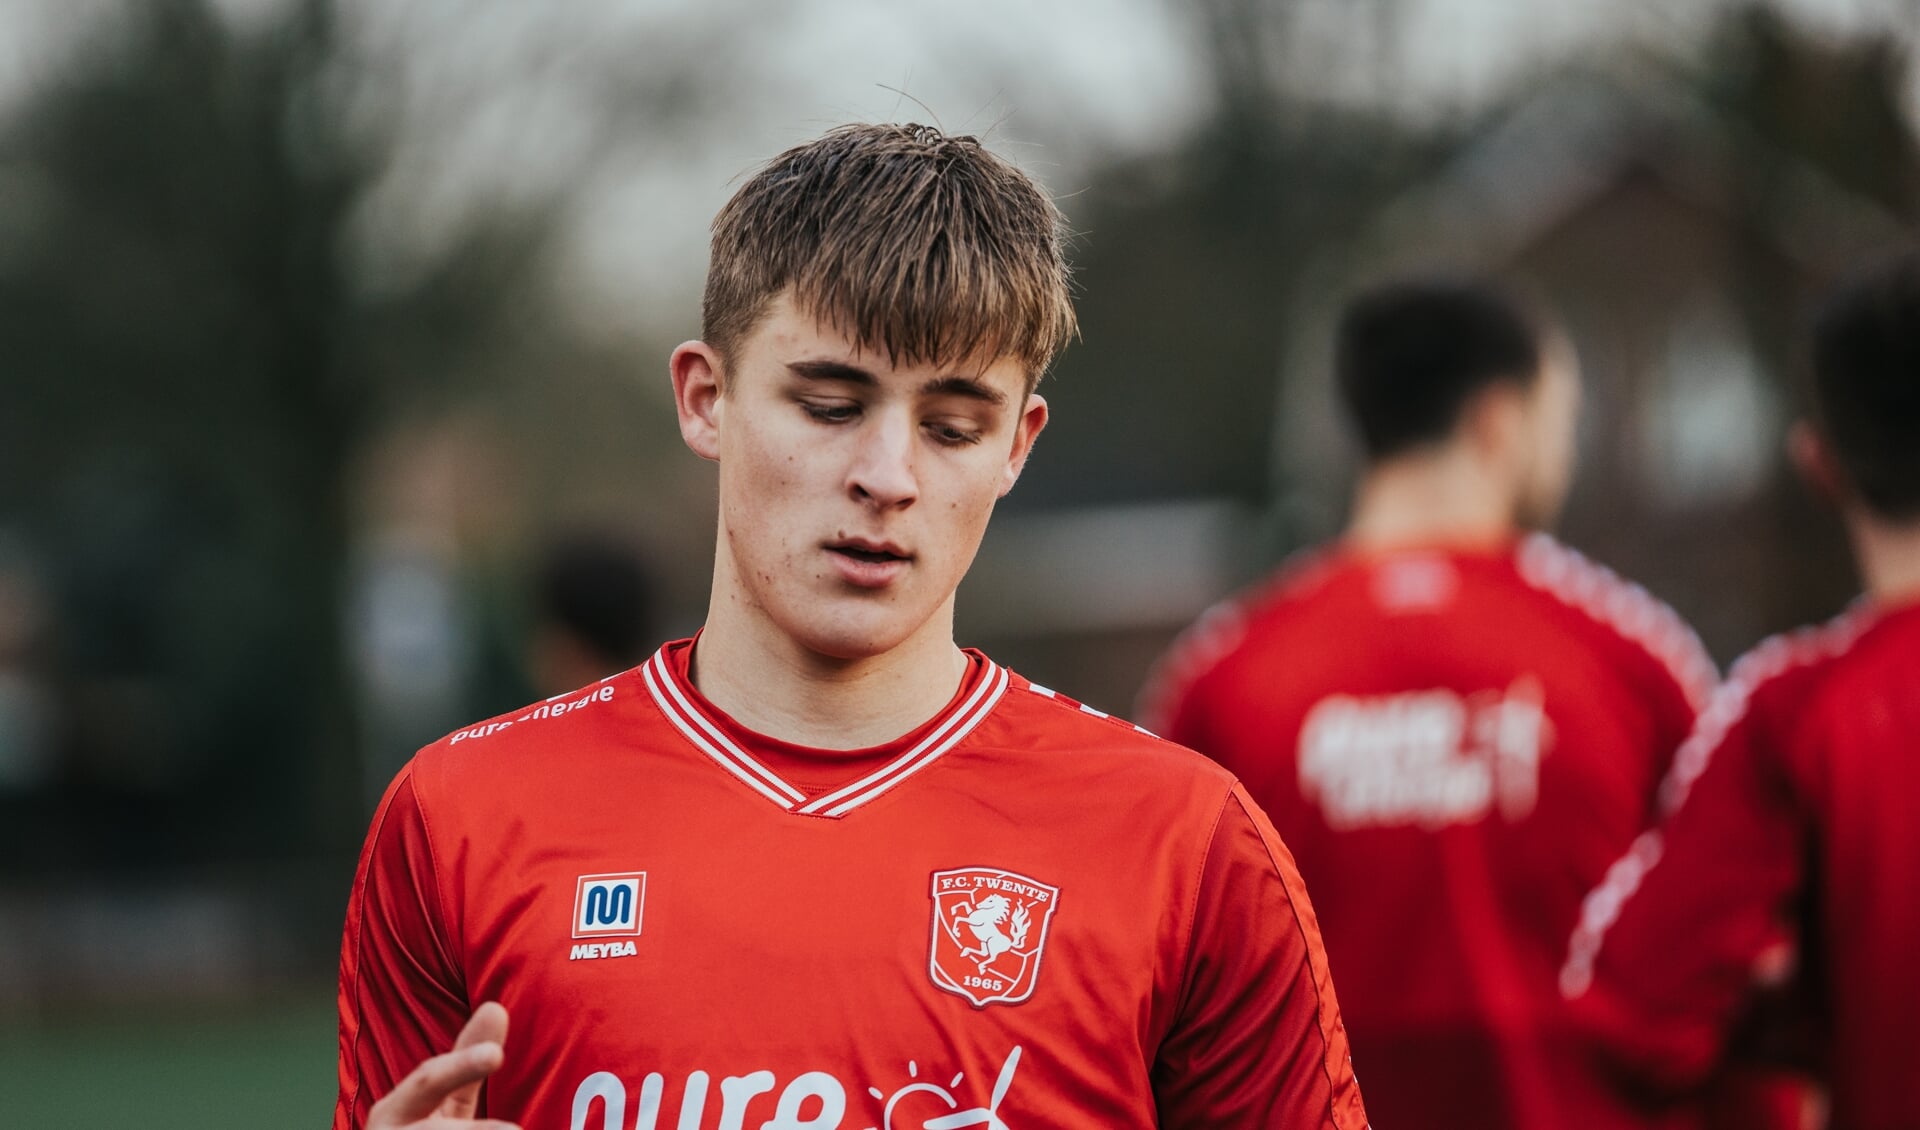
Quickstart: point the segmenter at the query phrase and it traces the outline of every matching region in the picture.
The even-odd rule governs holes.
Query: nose
[[[856,501],[881,509],[904,509],[917,499],[918,489],[914,465],[913,423],[903,416],[876,413],[856,437],[853,458],[848,470],[847,489]]]

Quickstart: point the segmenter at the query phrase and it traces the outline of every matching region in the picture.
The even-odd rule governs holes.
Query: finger
[[[508,1011],[498,1002],[488,1001],[477,1007],[455,1042],[454,1049],[460,1049],[482,1042],[490,1041],[504,1047],[508,1029]]]
[[[456,1090],[477,1083],[498,1067],[504,1057],[498,1044],[482,1043],[429,1059],[419,1066],[374,1106],[369,1118],[369,1129],[401,1126],[434,1115],[445,1099]]]
[[[454,1043],[457,1050],[489,1042],[504,1048],[508,1025],[508,1011],[497,1002],[485,1002],[476,1009]],[[456,1089],[444,1098],[438,1108],[439,1114],[459,1118],[472,1118],[477,1112],[481,1081],[476,1081]]]

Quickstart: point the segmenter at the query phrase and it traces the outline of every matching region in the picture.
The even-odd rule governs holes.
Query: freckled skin
[[[676,350],[673,366],[684,436],[696,452],[719,463],[720,525],[714,592],[771,646],[783,639],[820,656],[854,660],[880,655],[915,641],[951,645],[953,594],[974,557],[995,504],[1012,486],[1047,415],[1043,398],[1027,395],[1025,368],[1015,359],[891,365],[885,355],[860,351],[844,335],[804,314],[783,295],[728,359],[696,341]],[[849,583],[831,546],[852,539],[895,546],[908,563],[878,588]],[[802,377],[794,364],[829,361],[863,370],[870,382]],[[997,403],[929,385],[951,376],[965,377],[998,396]],[[722,392],[702,397],[702,372],[717,369]]]

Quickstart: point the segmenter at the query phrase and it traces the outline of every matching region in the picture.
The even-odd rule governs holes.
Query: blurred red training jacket
[[[1690,1087],[1721,1058],[1730,1024],[1750,996],[1757,972],[1765,979],[1797,978],[1811,1009],[1815,1071],[1828,1083],[1834,1130],[1891,1130],[1920,1124],[1920,601],[1890,608],[1864,603],[1832,623],[1768,640],[1740,660],[1678,756],[1659,794],[1663,822],[1638,839],[1592,895],[1573,937],[1563,981],[1585,1016],[1608,1032],[1623,1071],[1666,1089]],[[1778,958],[1798,951],[1797,970]]]
[[[1712,689],[1716,674],[1693,632],[1658,600],[1542,534],[1486,549],[1418,548],[1370,555],[1335,547],[1286,568],[1265,586],[1208,614],[1175,645],[1149,685],[1141,706],[1142,724],[1211,756],[1241,779],[1289,844],[1315,901],[1370,1112],[1379,1125],[1458,1130],[1634,1125],[1607,1121],[1608,1086],[1555,982],[1582,899],[1650,820],[1655,787]]]

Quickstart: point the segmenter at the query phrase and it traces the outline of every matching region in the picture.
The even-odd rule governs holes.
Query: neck
[[[1369,468],[1358,485],[1347,537],[1349,544],[1366,551],[1441,545],[1476,547],[1497,545],[1515,534],[1514,507],[1508,492],[1491,472],[1468,453],[1456,446],[1389,459]]]
[[[1875,602],[1885,606],[1920,599],[1920,519],[1889,523],[1856,507],[1848,510],[1846,522],[1867,594]]]
[[[967,659],[952,641],[952,597],[906,641],[878,655],[854,658],[833,657],[811,649],[780,628],[727,577],[724,562],[718,566],[708,618],[697,645],[692,670],[694,685],[716,706],[752,730],[783,741],[825,749],[855,749],[884,744],[912,730],[946,706],[966,673]]]

